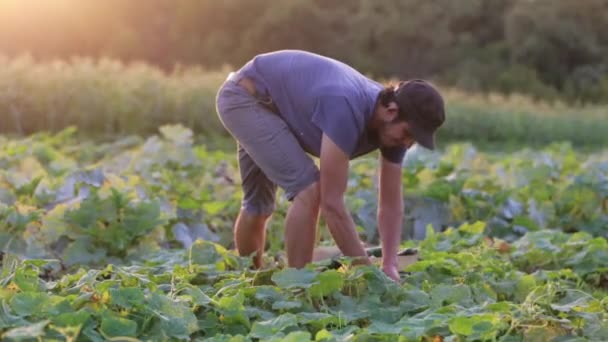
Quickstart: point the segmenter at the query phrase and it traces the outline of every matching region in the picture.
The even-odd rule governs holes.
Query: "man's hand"
[[[360,257],[362,261],[355,261],[354,264],[370,264],[369,259],[360,241],[351,216],[345,206],[344,201],[344,196],[347,186],[349,163],[349,158],[328,136],[324,134],[322,139],[322,143],[320,159],[320,185],[321,211],[332,235],[338,246],[345,256],[356,257]]]

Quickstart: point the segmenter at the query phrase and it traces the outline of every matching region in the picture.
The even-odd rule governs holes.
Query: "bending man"
[[[266,223],[275,208],[275,194],[278,186],[282,188],[290,204],[285,223],[285,238],[288,266],[299,268],[312,261],[318,215],[322,214],[337,245],[344,255],[358,258],[364,265],[369,262],[344,201],[350,160],[380,149],[379,171],[378,226],[383,251],[382,269],[393,280],[399,279],[396,257],[401,240],[403,209],[401,164],[406,150],[415,143],[434,150],[435,132],[445,121],[443,98],[429,82],[416,79],[401,83],[396,87],[384,87],[342,62],[310,52],[295,50],[283,50],[256,56],[235,73],[231,73],[217,94],[217,112],[224,126],[238,143],[238,158],[244,196],[241,209],[235,224],[235,244],[240,255],[249,255],[255,252],[254,265],[260,268],[265,242]],[[318,169],[310,155],[320,158]]]

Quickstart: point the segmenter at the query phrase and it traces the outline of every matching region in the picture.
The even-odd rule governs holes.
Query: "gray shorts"
[[[242,208],[253,215],[269,215],[275,208],[275,197],[277,186],[283,189],[287,200],[291,201],[298,193],[319,179],[319,170],[310,156],[305,152],[284,120],[278,115],[263,105],[261,100],[251,95],[247,90],[236,83],[238,77],[233,74],[224,83],[219,90],[216,97],[216,110],[223,125],[237,142],[238,161],[243,193]]]

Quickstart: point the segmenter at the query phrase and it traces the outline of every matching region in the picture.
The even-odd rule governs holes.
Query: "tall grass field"
[[[146,135],[156,133],[159,125],[181,123],[202,136],[228,136],[217,117],[215,107],[215,96],[231,67],[226,67],[221,70],[206,70],[192,67],[176,69],[168,74],[148,64],[127,64],[114,60],[73,59],[69,61],[39,62],[25,56],[18,58],[0,58],[0,133],[22,135],[40,131],[58,131],[70,126],[76,126],[81,134],[89,136],[114,136],[128,134]],[[554,142],[569,142],[576,147],[595,147],[605,145],[608,141],[608,106],[571,107],[558,103],[539,103],[521,95],[505,96],[494,94],[472,94],[439,86],[445,96],[447,107],[447,120],[438,135],[438,144],[456,141],[467,141],[482,145],[542,145]]]

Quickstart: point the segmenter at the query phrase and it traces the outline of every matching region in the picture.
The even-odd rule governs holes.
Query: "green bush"
[[[211,117],[215,110],[215,95],[219,86],[226,76],[227,71],[206,72],[199,68],[178,69],[170,74],[163,73],[160,69],[143,63],[126,64],[117,60],[103,59],[97,62],[90,59],[74,59],[70,61],[57,61],[46,63],[37,63],[27,56],[16,59],[0,58],[0,131],[27,134],[44,130],[56,131],[73,125],[83,132],[99,135],[117,135],[133,133],[150,134],[155,132],[160,125],[178,121],[204,134],[216,134],[221,128],[218,121]]]

